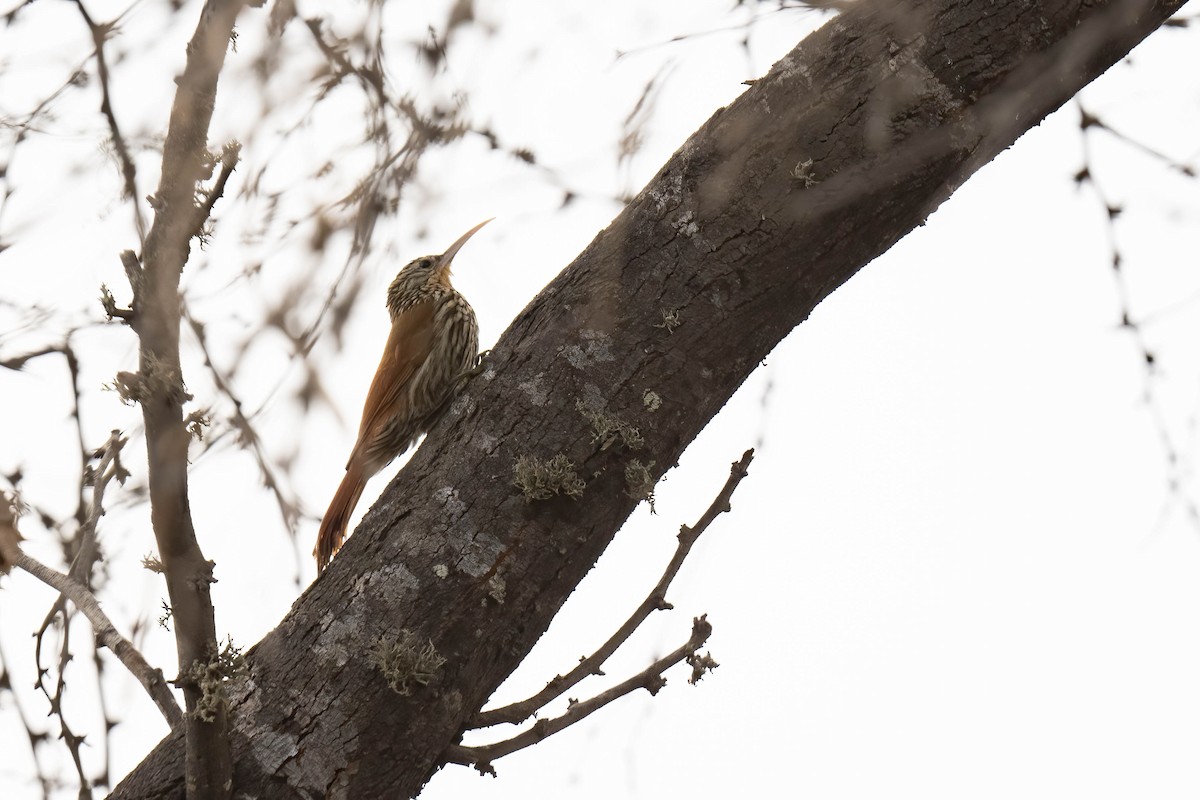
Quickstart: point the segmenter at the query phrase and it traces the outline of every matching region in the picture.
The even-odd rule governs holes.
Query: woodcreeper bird
[[[469,302],[450,285],[451,261],[471,236],[492,220],[486,220],[465,233],[441,255],[420,257],[403,267],[389,286],[386,300],[392,324],[383,355],[367,394],[358,436],[346,467],[346,472],[321,522],[314,553],[320,574],[343,543],[349,519],[368,480],[395,458],[410,448],[442,415],[475,366],[478,356],[478,322]]]

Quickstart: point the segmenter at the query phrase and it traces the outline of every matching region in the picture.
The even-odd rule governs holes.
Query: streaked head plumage
[[[394,278],[388,290],[388,307],[393,316],[417,303],[454,290],[450,280],[452,261],[459,251],[472,236],[492,219],[488,219],[475,226],[461,236],[442,254],[423,256],[408,263]]]

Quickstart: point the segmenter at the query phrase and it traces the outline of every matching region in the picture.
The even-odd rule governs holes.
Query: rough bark
[[[776,344],[826,296],[927,217],[966,178],[1121,57],[1183,4],[1181,0],[1120,0],[1086,3],[1057,0],[916,0],[859,4],[809,37],[728,108],[719,111],[678,151],[636,199],[523,311],[493,350],[489,363],[375,505],[339,557],[274,630],[248,654],[250,677],[234,701],[236,791],[258,797],[405,797],[415,795],[444,760],[444,752],[501,681],[519,664],[637,503],[626,491],[625,466],[636,458],[660,476]],[[377,641],[395,639],[405,629],[446,659],[432,680],[404,697],[391,690],[372,652]],[[514,464],[522,455],[547,460],[559,453],[570,459],[586,485],[578,500],[563,496],[528,502],[514,486]],[[179,734],[168,737],[114,793],[114,798],[181,796]],[[643,445],[595,441],[592,423],[578,408],[638,427]],[[656,411],[643,401],[648,389],[662,398]]]

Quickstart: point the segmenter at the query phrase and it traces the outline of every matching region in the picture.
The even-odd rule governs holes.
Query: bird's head
[[[473,227],[452,244],[443,254],[423,256],[412,261],[399,272],[393,282],[393,289],[404,293],[440,288],[451,289],[450,279],[452,262],[454,258],[467,241],[472,236],[492,219],[488,219]]]

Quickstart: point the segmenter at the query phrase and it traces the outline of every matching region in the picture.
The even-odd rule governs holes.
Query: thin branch
[[[108,124],[119,164],[122,181],[122,196],[130,201],[133,209],[134,222],[139,242],[144,242],[146,235],[146,225],[139,199],[140,195],[137,188],[136,168],[126,141],[122,134],[113,108],[110,87],[110,76],[104,47],[109,35],[114,28],[114,23],[97,23],[92,19],[81,0],[75,0],[76,5],[93,39],[97,64],[97,71],[102,95],[101,110]]]
[[[91,624],[99,642],[110,649],[114,654],[142,685],[172,728],[177,727],[183,723],[183,715],[168,686],[160,669],[151,667],[134,645],[119,632],[101,608],[95,596],[82,583],[67,575],[51,568],[22,552],[15,558],[15,565],[39,580],[56,589],[65,596],[81,611]]]
[[[489,745],[469,747],[453,744],[443,756],[447,762],[473,766],[482,774],[496,775],[492,765],[494,760],[535,744],[581,720],[610,703],[640,688],[644,688],[654,696],[667,683],[661,673],[672,666],[685,660],[694,667],[689,683],[696,683],[705,672],[718,666],[709,656],[697,656],[697,652],[711,635],[712,627],[703,615],[694,619],[691,637],[684,645],[627,680],[586,701],[572,701],[566,713],[556,718],[539,720],[529,729],[509,739]]]
[[[521,722],[589,676],[600,673],[600,667],[654,611],[670,609],[671,605],[665,601],[666,592],[694,544],[720,513],[730,511],[730,500],[739,483],[748,473],[748,467],[754,458],[754,449],[745,452],[740,460],[732,464],[729,479],[694,527],[681,526],[676,551],[655,587],[624,624],[596,652],[580,661],[579,665],[563,676],[557,676],[541,691],[525,700],[499,708],[481,712],[471,723],[470,728],[480,728],[505,723],[515,724]]]
[[[104,679],[104,671],[108,662],[101,657],[101,643],[93,638],[91,644],[92,661],[95,672],[97,690],[97,698],[103,726],[100,735],[103,746],[104,756],[100,773],[92,784],[111,788],[113,750],[110,732],[119,723],[110,712],[111,700]]]
[[[96,530],[103,511],[104,494],[109,483],[115,477],[121,484],[129,474],[120,463],[119,454],[125,441],[115,429],[106,444],[92,454],[82,452],[85,459],[92,457],[101,459],[95,469],[85,462],[81,481],[80,508],[76,516],[81,517],[79,530],[73,537],[62,542],[64,553],[67,557],[74,551],[69,574],[61,576],[88,596],[99,613],[99,607],[90,591],[92,569],[99,556],[99,549],[96,543]],[[89,791],[93,783],[85,774],[80,751],[86,737],[75,735],[67,721],[63,705],[66,666],[73,657],[70,646],[70,626],[73,615],[66,601],[71,600],[82,610],[81,603],[62,589],[35,635],[35,663],[38,671],[36,685],[49,701],[51,713],[59,718],[61,736],[70,752],[80,783],[81,791]],[[52,691],[46,684],[45,677],[48,670],[42,667],[42,648],[46,634],[56,619],[61,619],[62,629],[55,685]],[[64,351],[68,358],[76,404],[76,424],[82,437],[82,430],[78,417],[78,364],[71,349],[64,344]],[[91,503],[84,502],[82,488],[92,485]],[[38,564],[27,556],[18,552],[15,565],[23,567],[22,559]],[[107,643],[120,658],[119,642]],[[34,576],[54,586],[39,575]],[[42,566],[56,575],[62,574]],[[97,627],[97,636],[103,632]]]
[[[1158,161],[1168,168],[1186,177],[1192,178],[1196,177],[1196,169],[1192,165],[1181,162],[1141,140],[1130,136],[1114,128],[1103,120],[1084,111],[1081,104],[1076,100],[1084,117],[1083,129],[1094,127],[1106,132],[1116,139],[1145,154]]]
[[[133,303],[130,310],[135,314],[137,310],[136,302],[143,292],[144,282],[144,271],[141,261],[133,251],[125,250],[119,256],[128,281],[131,287],[133,296]]]
[[[73,404],[71,415],[74,421],[79,453],[81,458],[80,480],[78,490],[79,501],[75,514],[79,529],[73,537],[63,537],[60,543],[66,559],[78,558],[80,534],[86,532],[89,512],[101,507],[100,500],[103,494],[103,486],[99,487],[99,498],[94,491],[91,505],[84,498],[84,491],[92,482],[90,476],[94,474],[88,467],[88,463],[92,458],[101,456],[112,443],[112,438],[99,450],[94,453],[86,447],[81,412],[80,364],[70,342],[70,333],[63,344],[44,348],[0,361],[0,366],[19,371],[30,361],[41,356],[58,353],[64,356],[70,378]],[[95,474],[103,474],[107,471],[109,460],[104,460]],[[94,520],[90,529],[94,535],[95,527]],[[78,580],[79,574],[73,570],[73,574]]]
[[[119,460],[119,451],[124,442],[117,431],[113,431],[108,442],[95,453],[88,453],[83,444],[83,433],[80,415],[79,363],[68,341],[57,347],[10,360],[4,365],[19,369],[32,357],[60,351],[65,357],[70,374],[74,406],[73,411],[83,464],[80,481],[79,506],[75,516],[79,526],[72,536],[63,535],[60,542],[65,558],[71,559],[70,577],[86,591],[90,585],[92,569],[99,554],[95,539],[97,524],[103,512],[103,496],[109,481],[115,477],[122,483],[127,475]],[[50,704],[50,713],[59,719],[60,734],[70,753],[81,787],[86,790],[92,785],[85,772],[80,750],[85,738],[74,734],[66,718],[63,702],[66,683],[65,675],[66,667],[73,657],[70,645],[70,624],[72,615],[67,605],[67,597],[60,593],[36,633],[35,662],[37,669],[36,687],[44,694]],[[62,627],[55,681],[52,689],[47,683],[46,677],[49,670],[42,666],[42,651],[46,634],[56,619],[61,619]],[[93,488],[91,502],[85,501],[83,489],[90,484]],[[87,462],[93,457],[101,459],[99,466],[93,469]]]
[[[64,542],[64,551],[74,549],[76,555],[71,560],[69,576],[90,590],[92,568],[99,556],[99,549],[96,545],[96,531],[100,517],[104,515],[103,502],[105,492],[110,481],[115,477],[122,485],[129,474],[120,463],[119,453],[126,441],[117,430],[113,430],[108,441],[91,456],[101,458],[100,464],[94,470],[85,462],[81,487],[92,486],[92,500],[80,525],[80,530],[71,543]],[[60,594],[46,615],[36,634],[39,654],[41,641],[56,617],[62,615],[64,630],[69,623],[65,594]],[[40,671],[40,656],[38,662]]]
[[[87,517],[81,528],[78,549],[69,569],[70,577],[88,589],[91,585],[91,570],[100,552],[95,540],[100,517],[104,514],[103,500],[108,483],[115,478],[122,485],[130,474],[120,462],[120,451],[127,442],[118,429],[113,429],[106,443],[92,454],[101,460],[94,469],[85,468],[85,485],[90,483],[92,487],[92,499]]]
[[[71,659],[70,644],[70,628],[71,616],[68,612],[65,601],[60,599],[35,636],[35,663],[38,671],[34,686],[43,693],[50,705],[50,715],[58,717],[60,730],[59,735],[68,749],[79,780],[81,797],[90,797],[90,782],[84,770],[80,750],[87,737],[75,735],[67,720],[63,706],[66,667]],[[42,667],[42,657],[41,653],[45,635],[54,619],[60,614],[62,621],[62,636],[59,646],[59,658],[57,666],[57,675],[53,692],[48,688],[45,680],[48,670]],[[19,565],[23,554],[18,552],[12,559],[14,565]]]
[[[63,345],[62,350],[70,377],[73,403],[71,414],[75,427],[77,451],[80,458],[79,479],[75,517],[82,529],[89,513],[85,496],[85,490],[87,486],[87,470],[89,461],[93,457],[86,444],[86,436],[82,419],[82,394],[80,386],[80,366],[78,358],[70,342],[71,333],[68,333],[67,338]]]
[[[200,203],[196,211],[197,221],[193,236],[202,237],[206,226],[209,221],[216,202],[223,196],[228,179],[236,168],[240,157],[241,144],[235,141],[224,145],[221,155],[215,160],[222,166],[214,184],[209,190],[201,192]]]
[[[1108,196],[1095,173],[1089,133],[1094,128],[1104,130],[1130,145],[1160,159],[1166,166],[1194,179],[1196,174],[1189,167],[1178,163],[1147,146],[1118,133],[1089,111],[1077,99],[1076,104],[1080,114],[1080,129],[1083,166],[1075,175],[1076,183],[1081,187],[1086,184],[1104,207],[1107,242],[1111,255],[1111,272],[1117,293],[1121,316],[1120,325],[1129,335],[1139,355],[1144,377],[1143,399],[1159,437],[1163,451],[1166,470],[1167,496],[1177,502],[1195,527],[1200,528],[1200,505],[1189,491],[1187,483],[1188,466],[1184,455],[1168,425],[1156,383],[1160,375],[1158,357],[1151,346],[1144,327],[1145,319],[1135,313],[1125,273],[1125,264],[1117,232],[1117,221],[1124,209]]]
[[[32,725],[30,719],[23,706],[17,693],[13,691],[11,677],[5,662],[4,648],[0,647],[0,692],[11,692],[13,709],[16,709],[20,727],[25,728],[25,735],[29,742],[29,752],[34,764],[37,780],[42,789],[42,800],[50,800],[50,777],[42,767],[42,759],[37,757],[37,745],[46,740],[46,732],[37,732]]]
[[[44,348],[8,358],[0,361],[0,366],[14,371],[18,371],[22,370],[26,363],[42,356],[62,352],[62,346],[49,346]]]
[[[242,443],[250,448],[265,484],[275,497],[284,523],[293,539],[297,536],[298,505],[294,499],[287,498],[262,446],[261,440],[251,420],[243,411],[243,403],[234,390],[229,380],[216,365],[208,346],[204,325],[193,317],[189,309],[184,305],[182,313],[193,332],[200,347],[205,365],[212,375],[218,390],[226,396],[232,404],[233,412],[230,421],[241,437]]]

